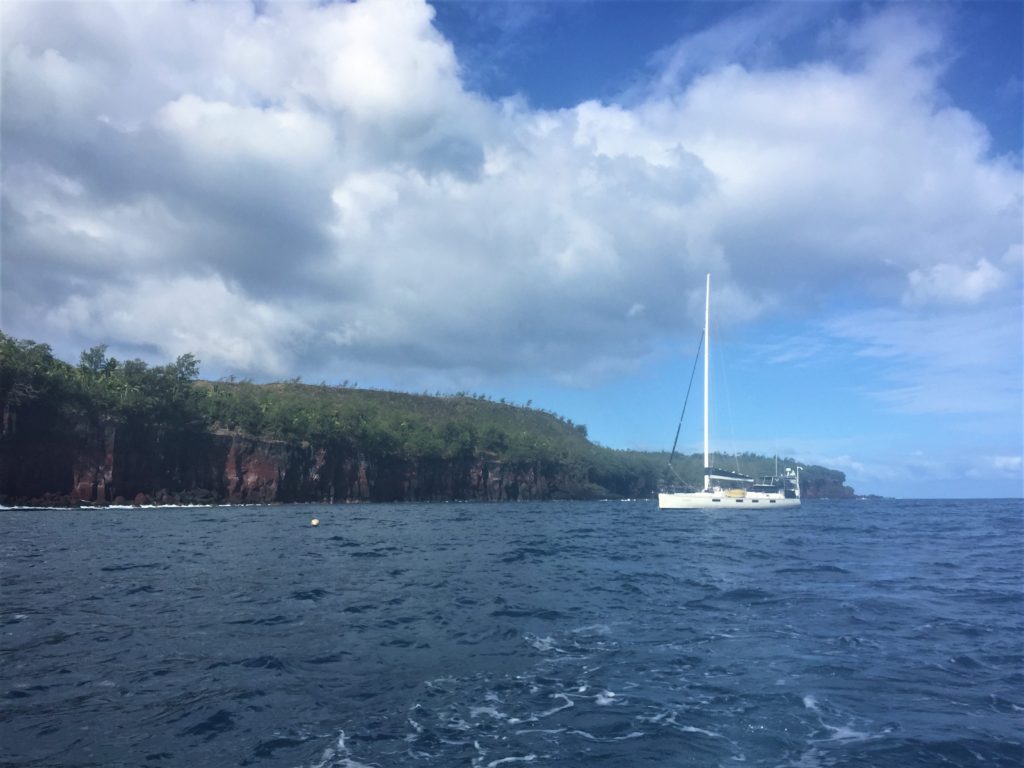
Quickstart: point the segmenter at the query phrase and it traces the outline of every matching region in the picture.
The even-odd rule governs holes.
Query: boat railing
[[[661,484],[658,489],[659,493],[695,493],[702,490],[690,484],[684,483],[677,483],[673,484]]]

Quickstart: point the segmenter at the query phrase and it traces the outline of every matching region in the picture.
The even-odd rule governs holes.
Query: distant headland
[[[667,453],[614,450],[589,441],[585,426],[546,411],[471,394],[414,394],[294,381],[266,384],[232,380],[199,381],[199,362],[189,354],[161,367],[109,358],[103,345],[83,352],[77,367],[54,357],[49,346],[0,334],[0,402],[4,407],[0,444],[0,505],[46,506],[137,504],[411,501],[496,501],[649,497],[667,480]],[[855,496],[841,471],[804,464],[801,480],[803,498],[849,498]],[[683,478],[695,483],[702,476],[701,456],[677,456],[673,465]],[[747,474],[769,474],[775,459],[744,453],[737,458]]]

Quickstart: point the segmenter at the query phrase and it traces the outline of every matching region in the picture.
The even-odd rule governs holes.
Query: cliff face
[[[409,461],[390,457],[379,457],[334,446],[296,444],[231,433],[166,433],[106,424],[87,437],[76,441],[47,437],[0,445],[0,504],[151,503],[241,503],[476,500],[491,501],[579,498],[603,495],[601,489],[557,466],[538,462],[509,463],[482,456],[469,459]]]
[[[845,485],[845,475],[840,472],[832,472],[830,477],[813,478],[809,480],[801,479],[801,493],[803,499],[833,499],[854,498],[856,494],[853,488]]]

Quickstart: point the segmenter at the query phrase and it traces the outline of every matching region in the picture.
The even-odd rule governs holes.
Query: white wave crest
[[[309,768],[379,768],[374,764],[368,764],[359,762],[351,758],[345,739],[345,731],[341,730],[334,745],[326,748],[322,754],[319,762],[312,764]]]
[[[536,759],[536,755],[532,754],[522,756],[515,756],[503,758],[492,761],[487,764],[487,768],[496,768],[496,766],[518,762],[531,762]]]

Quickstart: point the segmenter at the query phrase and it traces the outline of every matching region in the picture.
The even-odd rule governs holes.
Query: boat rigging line
[[[672,465],[672,459],[674,458],[682,425],[696,370],[704,340],[705,331],[702,329],[687,390],[683,406],[668,463],[668,468],[682,484],[686,482],[681,478]]]

